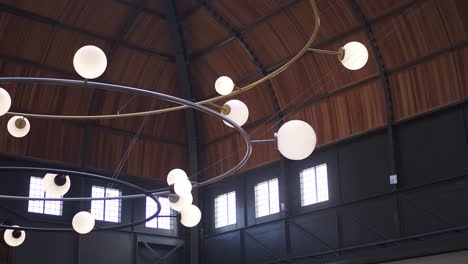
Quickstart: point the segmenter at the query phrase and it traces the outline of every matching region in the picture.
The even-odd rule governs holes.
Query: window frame
[[[122,213],[123,209],[123,204],[121,199],[117,199],[113,200],[95,200],[91,201],[90,206],[90,213],[94,216],[96,221],[99,221],[105,223],[122,223],[122,219],[123,217]],[[91,192],[90,196],[93,197],[113,197],[111,196],[107,196],[107,190],[110,189],[114,191],[118,191],[118,196],[122,196],[122,190],[119,189],[106,186],[92,184],[91,187]],[[114,202],[117,201],[118,203],[118,221],[116,221],[106,220],[106,210],[106,206],[108,202]],[[93,203],[102,203],[102,219],[98,219],[94,213],[93,212]],[[93,193],[93,189],[96,188],[104,189],[104,196],[94,196]]]
[[[173,217],[167,217],[169,221],[169,228],[164,228],[160,227],[160,219],[161,218],[157,217],[147,222],[146,221],[144,226],[146,229],[157,230],[161,230],[165,231],[170,232],[174,231],[175,227],[174,221]],[[162,206],[160,214],[165,215],[167,214],[163,213],[164,207],[164,203],[168,207],[170,216],[174,216],[174,210],[170,207],[169,202],[169,198],[165,197],[157,197],[159,200]],[[151,215],[153,215],[155,211],[151,210],[153,211],[148,216],[148,201],[152,202],[156,206],[157,206],[156,202],[152,199],[150,197],[146,197],[145,200],[145,218],[147,218]],[[153,226],[149,226],[147,225],[151,223],[155,223],[157,225]],[[156,210],[156,207],[153,209]]]
[[[37,200],[33,201],[29,200],[27,204],[27,212],[33,214],[56,217],[62,217],[64,213],[63,202],[64,201],[51,201]],[[37,176],[29,176],[29,180],[28,197],[35,198],[50,198],[52,197],[46,195],[46,193],[43,188],[43,177]],[[32,179],[41,181],[39,182],[41,183],[34,183],[35,186],[39,186],[41,187],[35,189],[35,191],[41,192],[41,190],[43,194],[42,197],[36,196],[31,196],[31,190],[33,183]],[[55,207],[51,205],[53,203],[58,203],[59,205],[59,213],[57,214],[46,212],[48,208],[51,210],[53,209],[49,206]],[[33,203],[37,203],[36,204],[40,203],[42,212],[32,211],[31,211],[30,207],[38,207],[36,206],[32,206]]]
[[[321,204],[330,201],[330,193],[329,176],[328,169],[329,167],[326,162],[321,163],[299,170],[299,180],[300,202],[300,207],[306,207]],[[304,187],[305,182],[310,180],[303,179],[308,176],[304,173],[313,170],[313,181],[315,189],[315,201],[311,202],[307,201],[305,197],[307,193],[304,192],[305,188]],[[320,189],[319,189],[317,169],[320,169],[321,167],[325,167],[325,173],[326,195],[326,200],[320,200]]]
[[[281,203],[279,185],[279,179],[280,178],[276,177],[275,178],[271,178],[258,182],[254,184],[254,213],[255,219],[262,219],[266,217],[273,216],[279,214],[281,211]],[[259,206],[259,202],[257,193],[259,192],[257,188],[262,184],[266,184],[267,186],[267,193],[268,213],[266,214],[259,215],[258,210]],[[271,188],[271,184],[272,182],[276,182],[277,191],[276,189],[277,195],[276,194],[277,200],[277,205],[275,205],[275,211],[272,212],[272,201],[271,194],[272,196]]]
[[[226,192],[215,196],[213,200],[213,205],[214,205],[213,209],[214,217],[214,226],[215,230],[217,230],[228,227],[235,226],[237,225],[237,195],[235,190],[231,190],[233,191]],[[218,214],[218,213],[222,213],[219,211],[218,203],[219,205],[218,200],[224,198],[222,197],[226,197],[225,204],[226,224],[224,225],[217,225],[218,223],[217,219],[219,219]],[[234,222],[230,222],[230,218],[229,216],[232,209],[233,211],[234,209],[234,218],[231,218],[235,221]],[[232,206],[229,201],[230,195],[234,196],[230,198],[234,200],[233,208],[231,208]]]

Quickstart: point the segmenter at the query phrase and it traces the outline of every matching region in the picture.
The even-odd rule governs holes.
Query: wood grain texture
[[[461,99],[461,95],[457,80],[457,74],[451,54],[445,54],[427,62],[421,63],[402,71],[389,76],[391,93],[393,100],[395,120],[400,120],[405,119],[420,113],[428,111]]]
[[[467,39],[468,37],[468,18],[465,11],[468,10],[468,2],[463,0],[436,0],[437,7],[439,8],[441,15],[446,27],[447,33],[451,43],[454,44]]]
[[[157,52],[161,52],[165,54],[169,54],[174,55],[174,49],[173,49],[170,36],[169,25],[166,19],[159,18],[147,13],[142,12],[137,18],[134,23],[131,29],[125,38],[125,41],[134,45],[140,47]]]

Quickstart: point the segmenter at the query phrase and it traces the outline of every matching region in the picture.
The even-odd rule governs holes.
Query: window
[[[326,164],[322,164],[314,167],[303,170],[300,174],[300,181],[301,201],[301,205],[304,206],[314,204],[325,201],[329,199],[328,189],[327,172],[327,168]]]
[[[231,225],[236,223],[236,193],[237,192],[233,191],[228,193],[220,195],[215,198],[215,228]]]
[[[160,229],[173,230],[173,222],[171,217],[158,217],[146,222],[144,226],[151,228],[156,228]],[[159,215],[164,216],[172,216],[172,211],[169,204],[169,199],[164,197],[158,197],[159,201],[161,204],[161,210]],[[156,202],[152,199],[146,196],[146,218],[152,216],[157,210],[158,206]]]
[[[279,212],[279,200],[278,179],[276,178],[264,182],[258,183],[255,187],[255,208],[256,218],[277,213]]]
[[[97,220],[111,222],[116,222],[114,223],[120,222],[121,218],[121,199],[116,199],[114,200],[93,200],[91,203],[91,213],[95,218]],[[106,187],[96,186],[92,186],[92,197],[116,197],[121,196],[121,190]]]
[[[62,216],[63,201],[44,201],[36,200],[34,201],[28,201],[28,212],[44,214]],[[30,179],[29,197],[38,198],[45,198],[45,197],[49,198],[51,196],[47,196],[43,188],[43,178],[39,177],[32,176]]]

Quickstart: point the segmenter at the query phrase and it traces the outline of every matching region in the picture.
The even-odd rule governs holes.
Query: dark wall
[[[466,233],[468,225],[468,133],[466,125],[468,121],[468,107],[461,104],[393,125],[396,145],[396,169],[399,185],[391,185],[388,178],[392,173],[387,130],[383,129],[318,149],[305,161],[291,161],[285,160],[234,177],[203,190],[203,227],[204,237],[202,243],[203,263],[275,263],[281,261],[296,263],[328,263],[345,259],[353,263],[367,263],[468,248],[468,237]],[[329,201],[304,207],[300,203],[299,174],[301,170],[327,162],[329,193]],[[280,203],[284,206],[279,214],[255,219],[253,187],[255,183],[274,177],[280,178]],[[214,199],[217,195],[233,190],[237,191],[237,225],[214,229]]]
[[[123,264],[133,263],[137,264],[152,263],[160,257],[168,256],[166,263],[179,263],[184,254],[182,228],[177,224],[179,219],[174,219],[175,227],[173,231],[162,230],[147,228],[143,225],[116,231],[93,232],[86,235],[79,235],[74,232],[43,233],[39,232],[27,232],[25,241],[21,246],[14,248],[8,248],[9,264],[38,263],[61,264],[65,263],[82,264],[96,263]],[[21,226],[62,227],[71,227],[71,219],[79,210],[90,210],[90,202],[64,202],[62,216],[54,216],[31,213],[27,212],[27,202],[0,200],[0,215],[7,218],[12,222]],[[0,185],[0,193],[7,195],[19,195],[28,196],[29,190],[29,176],[44,176],[28,172],[0,172],[0,177],[2,181]],[[126,200],[122,201],[122,224],[133,220],[145,218],[145,199]],[[108,183],[86,180],[72,175],[72,186],[67,196],[90,196],[91,186],[95,184],[104,186]],[[0,166],[33,166],[48,167],[47,165],[27,161],[8,158],[1,158]],[[126,179],[126,180],[150,189],[158,188],[157,184],[140,180]],[[134,191],[122,188],[123,195],[134,193]],[[97,221],[96,225],[102,226],[109,225],[109,223]]]

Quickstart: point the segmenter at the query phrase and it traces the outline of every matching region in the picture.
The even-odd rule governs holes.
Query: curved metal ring
[[[154,214],[144,219],[130,222],[132,223],[120,224],[103,227],[95,227],[92,231],[100,231],[121,229],[142,224],[155,218],[160,214],[161,208],[161,204],[158,198],[150,191],[131,183],[124,181],[99,175],[95,174],[77,171],[60,169],[29,167],[0,167],[0,170],[9,171],[28,171],[41,172],[45,173],[50,172],[60,174],[74,175],[80,177],[94,179],[120,185],[142,192],[141,196],[150,198],[156,202],[158,208]],[[101,200],[119,200],[126,199],[129,198],[124,196],[112,197],[99,197],[98,199],[91,197],[63,198],[33,198],[21,196],[8,196],[0,195],[0,199],[13,200],[41,200],[46,201],[50,200],[57,201],[78,201]],[[9,225],[5,225],[0,223],[0,229],[7,229],[29,231],[52,232],[74,232],[74,228],[57,228],[35,227],[14,227]]]
[[[202,105],[216,102],[240,94],[253,88],[266,81],[271,79],[288,68],[292,64],[301,58],[306,52],[316,38],[320,24],[320,20],[318,8],[314,0],[308,0],[311,6],[314,14],[315,23],[313,32],[304,47],[294,56],[288,61],[270,73],[262,77],[251,83],[241,87],[237,87],[234,91],[227,95],[219,96],[197,102],[194,104]],[[37,118],[54,119],[78,119],[82,120],[111,119],[123,118],[141,116],[160,114],[180,110],[189,108],[188,106],[179,106],[162,109],[147,111],[130,113],[105,115],[75,116],[57,115],[35,114],[31,113],[9,112],[7,114]],[[7,83],[12,82],[10,78],[0,78],[0,83]],[[82,85],[89,84],[94,82],[82,81]]]

